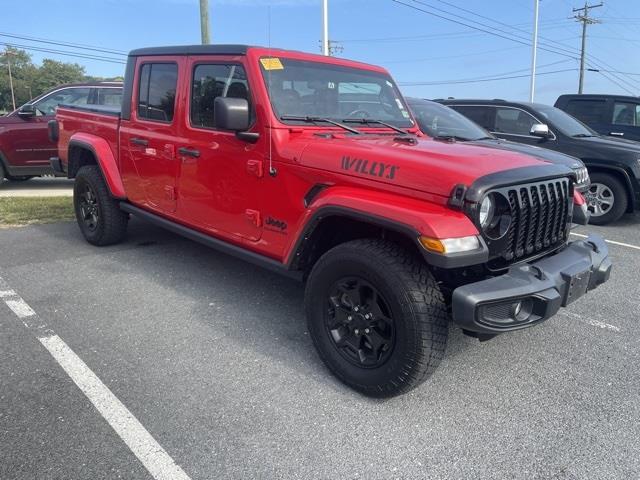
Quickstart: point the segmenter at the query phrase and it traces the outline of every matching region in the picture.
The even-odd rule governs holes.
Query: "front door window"
[[[67,88],[56,91],[40,100],[36,101],[34,104],[37,116],[45,116],[54,115],[57,106],[62,104],[71,105],[87,105],[91,88]]]

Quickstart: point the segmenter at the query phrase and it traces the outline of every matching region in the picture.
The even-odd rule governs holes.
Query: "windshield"
[[[492,137],[489,133],[463,115],[450,108],[435,102],[423,100],[415,100],[409,99],[408,102],[411,109],[421,130],[428,135],[435,138],[440,137],[453,137],[462,140],[477,140],[483,138]]]
[[[568,136],[592,136],[597,135],[597,133],[573,117],[558,108],[544,105],[536,105],[536,109],[544,118],[547,121],[564,134]]]
[[[396,87],[388,75],[372,71],[316,62],[270,57],[260,59],[264,79],[269,91],[270,101],[277,117],[319,117],[336,121],[371,119],[383,121],[397,127],[409,128],[414,125],[410,115]],[[382,124],[369,123],[367,127],[378,128],[387,128]],[[301,120],[285,119],[285,123],[300,123]]]

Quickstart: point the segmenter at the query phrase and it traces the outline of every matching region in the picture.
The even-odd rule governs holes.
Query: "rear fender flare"
[[[83,133],[76,133],[69,139],[69,146],[68,159],[71,160],[71,149],[75,147],[90,151],[93,155],[102,172],[103,176],[112,196],[119,199],[126,199],[126,194],[114,153],[106,140],[100,137],[94,135]]]

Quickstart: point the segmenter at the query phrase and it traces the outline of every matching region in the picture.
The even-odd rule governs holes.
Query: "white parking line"
[[[61,338],[56,335],[27,303],[13,290],[9,288],[5,281],[0,276],[0,297],[4,302],[36,337],[69,376],[155,479],[160,480],[190,480],[190,478],[125,406],[96,375],[71,349]]]
[[[605,239],[605,242],[615,245],[621,246],[637,250],[640,250],[640,246],[638,246],[630,244]],[[572,232],[569,234],[574,235],[583,238],[588,238],[588,235],[580,234]]]
[[[576,319],[580,321],[599,328],[612,331],[619,332],[622,330],[619,327],[597,320],[583,317],[583,316],[571,312],[563,311],[558,313],[567,317]]]

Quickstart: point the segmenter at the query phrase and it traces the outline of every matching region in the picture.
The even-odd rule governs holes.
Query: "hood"
[[[640,153],[640,142],[633,141],[624,139],[606,136],[593,136],[595,137],[573,138],[575,140],[579,140],[585,144],[594,147],[592,148],[604,147],[611,149],[615,149],[623,152],[636,153]]]
[[[11,112],[3,116],[0,116],[0,125],[13,124],[24,121],[16,114],[12,115],[10,114],[14,112]]]
[[[541,166],[541,162],[532,157],[508,150],[493,149],[474,145],[436,141],[428,138],[362,135],[361,137],[347,136],[321,138],[317,137],[310,139],[303,149],[298,163],[308,167],[332,171],[374,181],[408,188],[445,197],[449,197],[454,186],[458,184],[471,185],[477,178],[493,173],[516,168],[531,166]]]
[[[480,140],[470,141],[465,143],[486,147],[517,152],[531,156],[543,161],[568,167],[572,169],[580,168],[584,166],[583,162],[579,159],[556,151],[522,143],[518,143],[500,139],[484,139]]]

